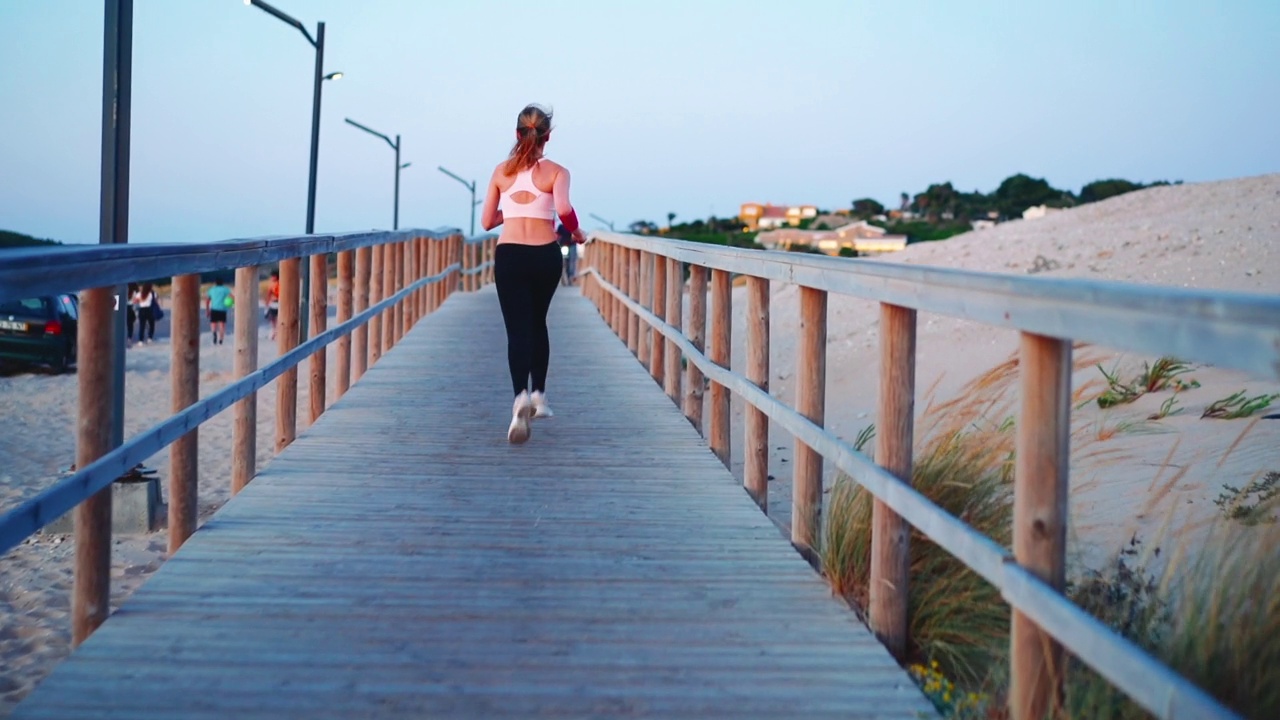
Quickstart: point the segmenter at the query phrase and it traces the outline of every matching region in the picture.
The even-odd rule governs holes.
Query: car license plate
[[[19,322],[7,320],[0,320],[0,330],[5,330],[19,332],[27,332],[29,328],[28,324],[24,322]]]

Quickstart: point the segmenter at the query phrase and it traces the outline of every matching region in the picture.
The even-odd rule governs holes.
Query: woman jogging
[[[570,179],[568,169],[542,156],[551,133],[551,114],[537,105],[529,105],[517,116],[516,141],[507,159],[496,167],[489,182],[481,220],[485,231],[503,224],[495,256],[495,281],[508,339],[508,362],[515,398],[508,433],[509,443],[524,443],[531,434],[530,419],[552,417],[545,393],[550,351],[546,317],[562,273],[562,256],[555,229],[557,215],[577,243],[584,240],[569,194]]]

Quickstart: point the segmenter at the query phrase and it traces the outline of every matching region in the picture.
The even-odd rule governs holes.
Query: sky
[[[347,117],[402,141],[400,227],[469,227],[469,191],[437,166],[484,184],[513,142],[516,116],[529,101],[553,108],[555,129],[545,153],[571,170],[573,203],[587,228],[601,227],[592,213],[623,227],[639,218],[661,223],[735,214],[744,201],[846,208],[854,198],[873,197],[887,204],[936,182],[987,192],[1018,171],[1075,191],[1094,179],[1207,181],[1280,171],[1280,7],[1278,0],[1025,0],[523,0],[275,0],[273,4],[311,29],[326,22],[325,71],[345,74],[323,85],[316,220],[318,233],[391,227],[395,153],[385,142],[342,122]],[[315,52],[299,31],[240,0],[134,0],[130,242],[190,242],[304,232]],[[0,228],[71,242],[97,242],[101,136],[103,0],[0,0]]]

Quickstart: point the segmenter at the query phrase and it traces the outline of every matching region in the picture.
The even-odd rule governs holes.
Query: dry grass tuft
[[[1274,525],[1246,527],[1224,523],[1214,530],[1203,548],[1184,549],[1157,579],[1147,575],[1140,566],[1129,565],[1122,554],[1110,570],[1086,585],[1088,592],[1074,592],[1072,597],[1086,609],[1201,688],[1247,718],[1280,718],[1280,581],[1280,528]],[[1073,662],[1067,680],[1066,706],[1071,717],[1148,718],[1147,714],[1093,672]]]

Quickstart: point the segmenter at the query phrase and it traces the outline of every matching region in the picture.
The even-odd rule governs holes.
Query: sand
[[[1020,220],[872,260],[1015,273],[1046,267],[1045,276],[1094,278],[1142,283],[1273,294],[1280,291],[1280,174],[1222,182],[1151,189],[1030,221]],[[1192,375],[1202,386],[1178,395],[1183,413],[1158,421],[1147,420],[1169,393],[1145,397],[1131,405],[1104,411],[1092,404],[1073,413],[1071,540],[1075,567],[1095,567],[1134,535],[1175,539],[1201,531],[1219,515],[1214,500],[1224,483],[1241,486],[1264,470],[1280,470],[1280,420],[1200,420],[1203,406],[1242,388],[1252,394],[1280,392],[1280,384],[1200,365]],[[37,535],[0,559],[0,717],[9,712],[68,652],[72,544],[69,536]],[[0,509],[7,508],[54,482],[73,460],[77,377],[25,373],[0,378],[0,412],[7,430],[0,437]],[[849,440],[874,419],[878,357],[876,306],[853,298],[831,296],[829,308],[827,427]],[[919,318],[917,381],[922,412],[927,389],[937,401],[955,397],[968,382],[1009,358],[1016,348],[1016,333],[923,313]],[[128,350],[126,433],[135,434],[169,416],[169,342],[162,341]],[[206,519],[229,498],[230,412],[200,428],[200,517]],[[771,391],[789,403],[794,402],[796,287],[772,287]],[[165,560],[164,531],[149,535],[118,537],[113,558],[113,606],[117,606]],[[775,426],[771,430],[770,515],[784,527],[789,523],[792,439]],[[201,357],[202,397],[231,381],[233,346],[212,346],[205,334]],[[259,393],[259,466],[272,457],[275,385]],[[1132,376],[1149,359],[1101,348],[1081,348],[1076,354]],[[745,297],[735,288],[733,366],[744,368]],[[740,479],[742,470],[742,403],[734,401],[732,468]],[[277,356],[262,328],[260,365]],[[1101,378],[1091,366],[1075,374],[1075,387]],[[147,461],[167,481],[166,452]],[[300,408],[307,408],[307,386],[299,383]]]

